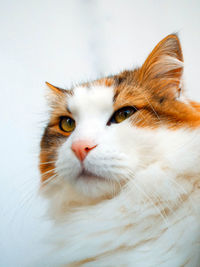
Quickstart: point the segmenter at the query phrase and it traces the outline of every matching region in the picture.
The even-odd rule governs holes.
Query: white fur
[[[51,260],[51,266],[71,266],[72,262],[79,261],[89,258],[97,259],[81,266],[95,266],[166,267],[176,267],[185,266],[196,267],[200,266],[200,134],[200,130],[181,129],[174,131],[163,128],[155,130],[138,128],[131,125],[129,119],[119,124],[106,125],[113,112],[112,100],[113,96],[113,87],[98,86],[93,88],[79,87],[75,89],[74,94],[69,101],[69,108],[73,115],[77,125],[75,130],[64,144],[59,148],[56,169],[58,176],[56,180],[45,187],[47,191],[53,188],[49,196],[51,214],[57,223],[53,230],[52,238],[55,248],[48,256]],[[103,201],[95,205],[81,207],[73,212],[57,212],[68,200],[70,187],[79,194],[92,199],[98,198],[105,194],[112,192],[114,186],[125,179],[129,181],[113,199]],[[92,139],[98,146],[89,153],[84,162],[84,168],[94,174],[94,179],[84,179],[76,177],[81,173],[82,165],[71,150],[72,142],[82,139]],[[118,248],[112,256],[112,251]]]
[[[168,72],[169,71],[174,70],[179,68],[183,68],[184,65],[183,62],[174,57],[166,55],[164,56],[163,56],[158,60],[157,61],[154,67],[153,66],[153,71],[156,73],[163,74]]]

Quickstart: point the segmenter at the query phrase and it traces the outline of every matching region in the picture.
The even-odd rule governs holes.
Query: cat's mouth
[[[99,180],[103,181],[107,180],[103,177],[95,174],[83,168],[81,172],[78,177],[78,179],[91,180]]]

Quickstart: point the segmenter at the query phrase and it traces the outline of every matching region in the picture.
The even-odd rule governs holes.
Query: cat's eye
[[[65,116],[67,117],[61,117],[60,119],[59,126],[62,131],[70,133],[71,132],[75,129],[75,122],[72,118]]]
[[[128,107],[124,107],[116,111],[111,118],[108,123],[109,126],[112,123],[120,123],[128,118],[137,111],[137,109],[133,107],[129,106]]]

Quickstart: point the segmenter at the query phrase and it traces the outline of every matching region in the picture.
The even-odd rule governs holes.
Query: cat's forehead
[[[81,112],[85,111],[85,110],[93,112],[104,111],[109,111],[113,110],[114,88],[113,86],[109,86],[96,84],[89,84],[83,86],[83,85],[76,87],[73,89],[73,93],[68,99],[68,108],[72,113]]]

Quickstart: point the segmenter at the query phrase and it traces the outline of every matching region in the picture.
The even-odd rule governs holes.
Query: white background
[[[48,222],[40,218],[43,213],[44,202],[36,196],[39,185],[39,175],[37,167],[40,136],[45,123],[46,109],[44,98],[45,90],[45,81],[67,88],[73,83],[96,78],[105,74],[110,74],[142,64],[148,54],[159,41],[167,35],[174,32],[178,32],[181,39],[185,61],[185,75],[187,94],[195,100],[200,100],[200,91],[199,84],[200,70],[199,66],[200,56],[199,52],[200,42],[200,0],[164,0],[143,1],[125,0],[51,0],[0,0],[0,133],[0,267],[24,267],[30,264],[42,249],[40,238],[49,228]]]

